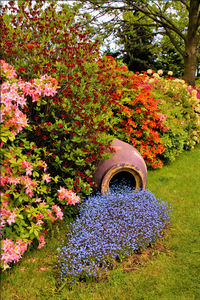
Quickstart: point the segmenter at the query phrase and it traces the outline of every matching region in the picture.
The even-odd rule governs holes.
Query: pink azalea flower
[[[38,249],[42,248],[45,244],[46,244],[45,239],[43,235],[40,235],[39,239],[38,240],[39,242]]]
[[[41,226],[44,222],[42,220],[38,220],[36,224],[37,225],[41,227]]]
[[[35,202],[38,203],[40,203],[42,201],[41,198],[36,198]]]
[[[52,208],[52,210],[54,210],[58,219],[62,220],[63,218],[63,214],[60,207],[56,205],[54,205],[50,208]]]
[[[69,203],[70,204],[76,205],[75,204],[80,202],[80,200],[79,196],[77,196],[74,192],[70,190],[66,190],[65,188],[61,187],[60,188],[58,191],[58,196],[59,200],[66,200],[68,206]]]
[[[51,179],[50,175],[46,173],[46,174],[43,175],[43,180],[47,182],[48,184],[51,180]]]
[[[11,213],[7,220],[7,222],[10,226],[12,223],[15,223],[15,219],[17,216],[18,215],[14,212],[12,213]]]

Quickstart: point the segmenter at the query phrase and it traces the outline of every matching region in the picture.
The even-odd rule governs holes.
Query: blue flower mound
[[[161,236],[166,223],[169,219],[169,208],[166,203],[160,201],[149,191],[135,190],[127,187],[124,190],[114,189],[107,194],[93,196],[89,197],[87,201],[80,206],[80,214],[70,229],[58,250],[58,267],[60,271],[61,280],[66,280],[72,283],[83,278],[92,277],[98,277],[102,272],[112,268],[116,261],[132,255],[134,251],[142,248],[146,248],[150,243],[156,240]]]

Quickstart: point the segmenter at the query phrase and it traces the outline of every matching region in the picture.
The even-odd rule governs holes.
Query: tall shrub
[[[27,95],[35,101],[40,102],[42,97],[48,96],[49,92],[54,95],[57,93],[57,81],[49,76],[43,76],[39,79],[35,80],[31,83],[16,78],[17,76],[14,68],[1,60],[1,77],[3,81],[1,88],[1,146],[0,150],[1,158],[1,202],[0,206],[1,212],[1,222],[0,226],[1,244],[1,266],[6,270],[10,263],[17,262],[33,241],[37,241],[38,249],[45,245],[45,240],[44,234],[48,231],[52,223],[59,219],[63,218],[62,208],[67,204],[74,204],[80,201],[76,195],[62,187],[57,191],[55,197],[52,197],[51,182],[57,179],[50,176],[46,162],[41,159],[41,152],[33,142],[29,142],[25,139],[18,147],[15,143],[17,136],[24,128],[28,126],[28,121],[27,116],[20,110],[26,103],[26,99]],[[33,151],[32,155],[22,153],[25,147]],[[40,92],[40,97],[37,96]]]
[[[98,161],[108,156],[105,151],[112,139],[107,133],[111,116],[110,108],[112,97],[104,88],[104,81],[98,76],[103,72],[98,63],[99,55],[99,41],[92,41],[91,30],[84,26],[84,21],[87,16],[77,20],[74,11],[70,11],[67,5],[63,4],[59,11],[55,1],[48,2],[41,0],[35,1],[21,1],[16,8],[11,0],[2,12],[2,36],[1,45],[6,60],[13,63],[18,73],[29,81],[41,74],[49,73],[56,78],[60,87],[59,94],[39,103],[27,99],[27,104],[24,110],[29,118],[31,127],[20,136],[21,141],[25,137],[30,141],[35,141],[37,147],[42,148],[52,176],[57,175],[57,184],[64,185],[80,194],[89,194],[93,185],[92,174]]]

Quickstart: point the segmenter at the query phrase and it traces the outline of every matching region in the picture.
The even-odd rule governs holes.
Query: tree
[[[152,29],[148,27],[140,26],[135,26],[133,22],[129,18],[129,22],[124,22],[119,29],[117,35],[119,38],[118,44],[121,45],[122,48],[120,52],[120,57],[123,61],[128,66],[129,70],[136,72],[137,71],[141,72],[146,70],[150,68],[156,69],[160,68],[155,49],[158,47],[158,43],[154,39],[154,35]],[[136,13],[137,16],[134,16],[134,20],[138,17],[138,13]],[[127,20],[127,16],[124,15],[124,20]],[[131,18],[132,20],[132,15]]]
[[[144,0],[134,0],[136,1],[128,0],[121,1],[101,0],[78,0],[84,4],[90,4],[92,8],[108,14],[113,15],[113,22],[124,22],[121,17],[120,13],[131,12],[131,13],[140,12],[141,18],[136,21],[139,22],[134,25],[152,27],[158,35],[168,36],[169,40],[176,50],[182,57],[184,61],[184,73],[183,77],[186,82],[191,85],[195,85],[195,75],[198,64],[198,49],[200,41],[200,0],[154,0],[150,1]],[[113,25],[110,19],[108,23]],[[146,23],[143,21],[146,20]]]
[[[166,36],[164,36],[158,43],[158,52],[157,54],[160,66],[161,69],[162,67],[162,70],[169,71],[173,71],[173,76],[180,78],[183,77],[184,68],[184,64],[183,57],[178,53],[170,42],[169,38]]]

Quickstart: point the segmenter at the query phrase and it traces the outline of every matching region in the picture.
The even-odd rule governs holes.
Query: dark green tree
[[[154,0],[150,1],[146,0],[125,0],[121,1],[101,0],[80,0],[88,10],[88,5],[96,11],[113,16],[112,20],[108,22],[103,22],[110,26],[110,29],[116,28],[114,24],[117,26],[124,22],[122,15],[126,12],[131,12],[134,16],[135,12],[141,13],[141,18],[135,21],[135,25],[153,28],[155,32],[159,35],[167,36],[174,48],[181,56],[184,62],[184,73],[183,77],[188,84],[195,85],[195,75],[198,64],[198,52],[200,40],[200,0]]]

